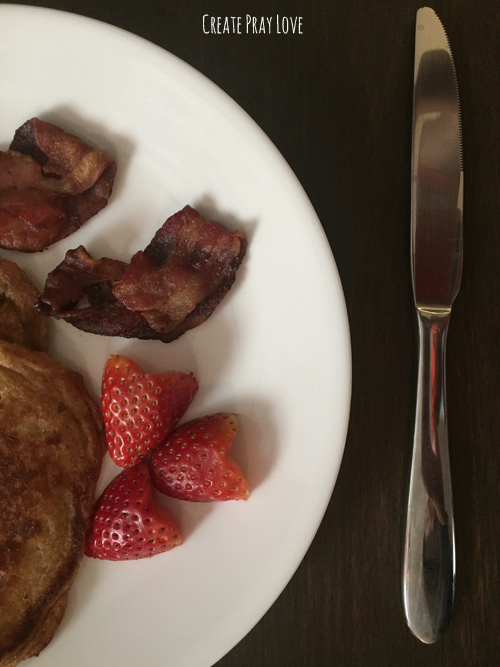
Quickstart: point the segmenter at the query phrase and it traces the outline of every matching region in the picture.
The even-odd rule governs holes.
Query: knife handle
[[[452,495],[448,447],[445,380],[445,348],[450,311],[439,313],[418,310],[420,346],[416,414],[413,452],[411,468],[404,556],[403,583],[403,601],[407,623],[414,635],[424,643],[434,643],[442,634],[448,625],[453,608],[455,585],[455,549]]]

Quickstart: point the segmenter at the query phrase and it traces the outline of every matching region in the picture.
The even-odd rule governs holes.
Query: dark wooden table
[[[455,58],[461,93],[465,164],[464,277],[451,322],[448,352],[448,406],[457,536],[457,593],[454,617],[446,636],[434,646],[423,645],[410,634],[403,617],[400,587],[406,491],[413,426],[416,374],[416,323],[413,311],[410,269],[410,147],[414,27],[418,0],[117,0],[44,0],[24,3],[62,9],[94,17],[136,33],[161,46],[197,68],[233,97],[267,133],[296,173],[324,225],[340,271],[350,319],[353,359],[352,411],[344,459],[332,500],[317,536],[292,581],[267,614],[239,645],[217,663],[217,667],[493,667],[500,665],[500,575],[500,350],[500,4],[493,0],[436,0],[433,6],[447,27]],[[203,34],[203,16],[302,16],[302,34],[245,34],[212,34]]]

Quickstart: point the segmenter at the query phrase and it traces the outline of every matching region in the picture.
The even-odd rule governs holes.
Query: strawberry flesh
[[[112,355],[108,358],[103,374],[101,403],[105,424],[107,446],[112,458],[117,465],[128,468],[136,465],[166,438],[173,429],[188,407],[198,389],[198,383],[192,375],[173,371],[152,375],[145,373],[136,363],[121,355]]]
[[[149,463],[152,484],[156,489],[169,496],[183,500],[203,502],[247,499],[249,492],[249,486],[237,464],[228,454],[236,433],[237,423],[237,415],[226,413],[218,413],[190,421],[178,427],[153,453]]]
[[[92,524],[87,535],[85,554],[90,557],[106,560],[133,560],[145,558],[168,551],[182,543],[181,533],[169,511],[157,503],[151,496],[151,487],[149,471],[146,464],[142,463],[132,469],[122,471],[108,486],[97,502]]]

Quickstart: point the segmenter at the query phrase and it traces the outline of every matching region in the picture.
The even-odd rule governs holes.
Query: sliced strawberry
[[[107,360],[103,374],[101,403],[106,429],[106,439],[109,452],[116,464],[122,467],[134,467],[171,432],[191,402],[198,388],[198,383],[193,376],[173,371],[152,375],[146,373],[135,363],[122,355],[111,355]]]
[[[179,529],[169,511],[155,502],[151,495],[152,490],[148,468],[142,463],[130,470],[124,470],[111,482],[97,502],[92,524],[88,533],[85,553],[87,556],[106,560],[134,560],[148,557],[165,552],[182,543],[182,537]]]
[[[238,466],[228,454],[234,438],[237,426],[236,414],[218,413],[190,421],[180,426],[153,452],[150,463],[151,481],[154,487],[171,497],[192,501],[218,501],[247,498],[249,494],[249,486]]]

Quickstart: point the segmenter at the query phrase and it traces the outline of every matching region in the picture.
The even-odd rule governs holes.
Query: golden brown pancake
[[[36,655],[50,642],[64,614],[67,596],[83,554],[85,537],[94,505],[96,485],[105,449],[101,412],[85,388],[81,375],[51,359],[43,352],[31,350],[16,343],[0,342],[0,667],[13,667],[26,658]],[[5,276],[0,262],[0,295],[4,287],[2,281]],[[0,335],[5,331],[0,307]],[[14,322],[13,309],[9,309],[9,323]],[[14,293],[11,302],[20,303]],[[9,325],[7,331],[17,330]]]
[[[19,266],[10,260],[2,260],[0,264],[0,340],[17,343],[30,349],[43,351],[47,351],[47,325],[46,318],[40,317],[34,307],[39,297],[39,292]]]

